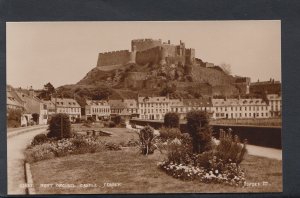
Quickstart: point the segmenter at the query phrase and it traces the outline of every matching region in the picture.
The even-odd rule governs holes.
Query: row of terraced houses
[[[264,118],[281,117],[281,96],[276,94],[268,94],[265,99],[259,98],[248,98],[208,99],[172,99],[168,97],[156,96],[146,97],[138,96],[137,99],[103,100],[87,100],[85,106],[81,107],[75,99],[65,98],[53,98],[48,101],[41,100],[34,96],[31,92],[26,93],[20,90],[7,89],[7,110],[14,109],[16,108],[22,110],[21,125],[27,125],[32,118],[32,114],[35,113],[39,115],[38,124],[46,124],[53,114],[58,113],[65,113],[69,115],[70,121],[74,122],[78,119],[89,119],[90,116],[95,120],[105,120],[118,115],[129,118],[135,118],[147,120],[163,120],[166,113],[171,112],[175,112],[179,114],[180,118],[184,120],[187,113],[193,110],[199,110],[209,112],[211,119],[229,119]]]
[[[96,120],[105,119],[118,115],[131,118],[133,117],[145,120],[163,120],[166,113],[171,112],[179,113],[180,119],[185,119],[187,113],[193,110],[198,110],[205,111],[210,114],[211,118],[216,119],[231,119],[262,118],[281,117],[281,95],[269,94],[266,99],[257,98],[219,99],[172,99],[168,97],[155,96],[145,97],[138,96],[137,100],[133,99],[98,101],[88,101],[85,107],[85,118],[92,117]]]

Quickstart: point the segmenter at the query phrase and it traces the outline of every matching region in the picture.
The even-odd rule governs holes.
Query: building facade
[[[197,110],[204,111],[211,115],[212,113],[212,104],[210,99],[206,99],[202,98],[204,99],[170,99],[170,104],[171,112],[179,113],[178,114],[181,120],[185,120],[186,118],[186,114],[191,111]]]
[[[268,104],[269,102],[270,113],[270,117],[281,117],[282,107],[282,100],[281,95],[275,94],[267,94]]]
[[[51,98],[52,103],[53,103],[56,110],[56,113],[63,113],[68,114],[69,118],[71,122],[75,122],[76,120],[76,118],[81,118],[81,107],[77,102],[75,99],[67,98]]]
[[[142,97],[138,96],[138,111],[139,117],[140,119],[153,120],[163,120],[166,113],[170,112],[170,101],[169,97],[156,97],[158,96],[152,97]]]
[[[86,101],[85,110],[85,115],[87,120],[89,116],[95,119],[96,121],[101,120],[105,120],[110,119],[111,111],[110,106],[108,102],[109,101],[103,100],[88,100]]]
[[[265,100],[260,99],[212,99],[213,111],[212,118],[215,119],[237,119],[256,118],[269,118],[270,116],[269,107]]]

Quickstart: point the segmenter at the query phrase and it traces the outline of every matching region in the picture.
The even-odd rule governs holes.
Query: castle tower
[[[129,63],[136,63],[136,47],[134,44],[132,47],[132,52],[130,52],[130,58]]]

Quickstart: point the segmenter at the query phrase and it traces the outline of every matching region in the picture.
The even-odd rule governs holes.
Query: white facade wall
[[[170,112],[170,101],[168,97],[139,97],[138,100],[138,109],[139,117],[140,119],[153,120],[163,120],[166,113]]]
[[[216,119],[237,119],[258,118],[269,118],[270,116],[269,107],[266,102],[265,102],[261,99],[226,99],[228,100],[220,99],[212,99],[213,107],[213,118]]]

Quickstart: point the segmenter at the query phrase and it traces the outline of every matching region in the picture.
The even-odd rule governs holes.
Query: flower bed
[[[25,150],[26,161],[30,162],[34,162],[52,158],[57,157],[65,156],[75,154],[91,153],[98,152],[105,150],[121,150],[120,146],[114,143],[102,141],[97,137],[89,136],[77,135],[71,138],[58,140],[53,139],[49,139],[45,141],[38,144],[33,143],[32,145],[28,147],[26,151]]]
[[[214,169],[206,169],[203,167],[199,167],[191,165],[177,164],[172,162],[164,161],[159,163],[158,164],[159,168],[166,172],[167,174],[172,176],[172,177],[187,181],[196,180],[207,183],[222,183],[234,186],[244,186],[245,180],[244,176],[244,172],[239,168],[239,166],[234,163],[225,164],[222,168],[224,170]]]
[[[191,141],[190,137],[183,137],[174,141],[166,141],[164,146],[166,147],[167,153],[167,159],[164,161],[159,163],[158,166],[169,175],[182,180],[198,180],[207,183],[222,183],[234,186],[244,186],[245,180],[245,175],[243,171],[239,166],[246,152],[246,143],[240,143],[238,136],[232,136],[231,132],[226,133],[225,131],[220,131],[220,142],[217,144],[211,143],[211,149],[205,152],[197,153],[193,152]]]

